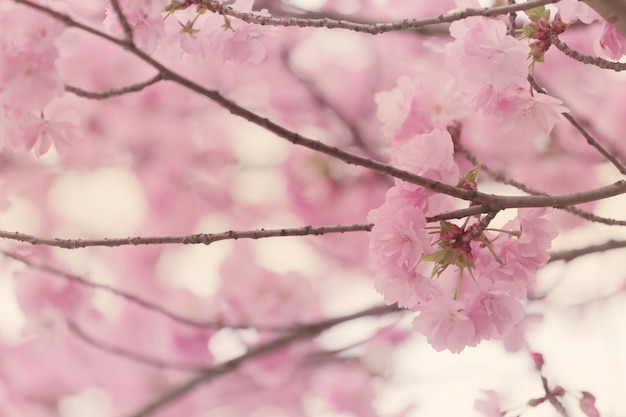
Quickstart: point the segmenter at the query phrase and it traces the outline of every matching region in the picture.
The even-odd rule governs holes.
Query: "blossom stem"
[[[458,276],[456,288],[454,296],[454,300],[457,302],[460,294],[462,279],[463,274],[463,270],[462,267],[459,271],[459,276]]]

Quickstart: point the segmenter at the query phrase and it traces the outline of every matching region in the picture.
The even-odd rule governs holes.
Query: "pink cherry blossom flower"
[[[0,101],[5,104],[30,110],[40,110],[53,98],[60,95],[63,91],[63,85],[55,67],[55,62],[59,55],[53,44],[43,43],[15,49],[10,49],[6,51],[0,51]]]
[[[504,233],[493,239],[490,245],[502,263],[495,262],[492,254],[484,250],[474,251],[478,254],[474,258],[476,274],[512,297],[519,300],[525,297],[534,283],[535,271],[545,264],[549,258],[549,250],[552,240],[557,234],[556,226],[550,221],[541,216],[546,212],[546,208],[534,208],[530,209],[518,209],[518,218],[505,224],[502,229],[514,232],[522,230],[519,237]],[[478,242],[473,246],[480,246]]]
[[[15,149],[22,149],[28,151],[33,151],[34,155],[38,157],[44,155],[53,146],[59,155],[64,156],[68,148],[70,142],[77,142],[80,136],[79,130],[75,125],[70,122],[62,120],[51,120],[44,118],[35,116],[29,113],[24,112],[19,109],[6,110],[10,118],[6,124],[6,134],[7,144]]]
[[[523,348],[528,346],[526,338],[526,333],[529,328],[534,325],[541,322],[544,318],[541,314],[527,314],[522,321],[516,324],[512,330],[502,341],[506,351],[511,353],[520,351]]]
[[[600,417],[600,414],[595,405],[595,397],[590,393],[586,391],[582,391],[582,396],[579,402],[579,406],[586,416],[591,417]]]
[[[490,83],[498,90],[513,84],[523,83],[526,78],[528,69],[527,57],[529,52],[529,47],[519,40],[507,34],[507,28],[504,22],[492,19],[477,18],[454,22],[450,26],[450,33],[456,40],[449,48],[448,53],[454,58],[459,59],[462,64],[466,80],[481,84]]]
[[[485,117],[491,117],[502,121],[515,105],[515,100],[520,96],[520,92],[524,92],[527,90],[518,85],[510,85],[509,87],[501,89],[496,89],[492,83],[482,84],[479,88],[475,90],[474,96],[475,110],[481,109]]]
[[[434,298],[421,306],[419,307],[420,313],[413,321],[413,327],[418,331],[425,335],[429,344],[437,351],[448,350],[454,353],[458,353],[468,346],[476,346],[479,340],[475,332],[475,326],[471,319],[467,316],[464,303],[443,296]]]
[[[432,132],[416,136],[412,138],[395,152],[395,165],[399,168],[430,179],[455,186],[459,179],[459,170],[453,158],[454,151],[451,137],[447,131],[435,128]],[[392,193],[390,189],[390,201],[397,201],[399,205],[409,203],[415,206],[422,207],[429,215],[431,211],[427,200],[436,193],[418,185],[398,180],[397,187]],[[445,201],[450,201],[445,196]]]
[[[521,234],[517,240],[518,247],[517,250],[519,257],[524,259],[524,263],[531,262],[536,269],[544,265],[550,257],[548,251],[551,246],[551,242],[558,234],[558,229],[552,222],[542,216],[546,213],[546,208],[520,208],[518,212],[517,220]],[[511,221],[503,227],[508,230],[514,230],[516,221]]]
[[[76,315],[82,311],[90,309],[89,302],[94,292],[75,283],[52,279],[39,271],[27,270],[16,273],[16,295],[21,308],[31,318],[71,317]]]
[[[476,330],[476,334],[483,339],[500,339],[509,334],[515,325],[519,323],[524,317],[524,309],[521,303],[506,292],[506,286],[502,286],[499,290],[497,284],[487,289],[478,289],[475,293],[471,304],[468,310],[468,315],[473,322]],[[479,278],[477,285],[482,282],[487,283]]]
[[[153,17],[161,15],[165,9],[171,2],[170,0],[126,0],[121,3],[124,5],[124,11],[132,15],[141,14],[151,17]]]
[[[440,129],[435,129],[428,133],[422,134],[410,139],[408,143],[404,145],[397,150],[395,158],[398,167],[416,174],[441,182],[452,184],[456,184],[459,179],[459,172],[458,167],[453,159],[454,149],[450,134],[446,130]],[[403,187],[410,189],[420,186],[403,182]]]
[[[571,23],[578,20],[586,24],[589,24],[601,18],[593,9],[583,2],[578,0],[560,0],[557,6],[563,23]]]
[[[26,47],[51,47],[54,40],[65,30],[66,26],[58,20],[28,8],[8,6],[11,7],[10,12],[0,13],[0,25],[2,32],[0,35],[0,51],[11,48],[20,49]]]
[[[397,87],[390,91],[386,91],[378,93],[375,98],[377,105],[377,112],[379,120],[383,123],[383,131],[388,139],[392,139],[400,143],[404,143],[409,137],[430,131],[434,127],[431,120],[432,96],[425,92],[422,85],[416,83],[408,77],[405,76],[398,79],[397,83]]]
[[[602,35],[594,41],[594,51],[600,56],[606,57],[615,60],[619,60],[626,52],[626,36],[625,36],[611,24],[607,21],[605,21],[603,27]]]
[[[385,303],[390,304],[398,303],[398,307],[412,309],[435,296],[442,293],[440,288],[431,280],[427,276],[428,273],[424,271],[410,271],[400,268],[387,268],[377,273],[374,280],[374,287],[379,293],[383,295]]]
[[[128,1],[120,2],[124,15],[127,19],[133,31],[133,38],[136,44],[145,52],[152,53],[163,38],[165,34],[164,20],[162,14],[169,2],[161,0],[132,0]],[[103,23],[108,30],[119,36],[124,34],[118,18],[111,5],[106,8],[106,16]]]
[[[544,366],[545,362],[543,354],[542,354],[538,352],[531,352],[531,357],[534,363],[537,370],[541,370]]]
[[[227,312],[229,323],[237,324],[252,323],[270,326],[285,326],[291,324],[312,321],[318,316],[318,299],[309,281],[298,273],[294,272],[278,274],[256,266],[251,260],[253,256],[249,248],[243,243],[239,243],[236,250],[224,261],[220,268],[220,274],[225,278],[217,292],[217,297]],[[249,259],[243,264],[241,258]]]
[[[422,211],[415,207],[396,207],[388,203],[370,212],[367,218],[375,224],[371,232],[370,251],[374,255],[376,266],[386,268],[401,268],[407,271],[414,271],[421,261],[422,256],[430,246],[430,241],[425,229],[426,221]]]
[[[265,58],[266,54],[265,47],[262,41],[263,37],[268,36],[273,36],[275,30],[271,27],[265,27],[254,25],[246,24],[235,19],[225,20],[224,16],[214,14],[207,16],[205,24],[201,30],[207,34],[207,42],[206,59],[210,55],[216,55],[226,62],[232,62],[242,64],[260,64]],[[233,4],[233,8],[242,11],[252,11],[252,6],[254,2],[251,0],[238,0]],[[270,15],[265,11],[254,12],[261,15]]]
[[[313,379],[313,387],[314,391],[328,402],[332,410],[339,415],[352,415],[362,417],[376,417],[380,415],[376,410],[372,400],[374,393],[371,376],[363,366],[355,366],[350,361],[343,364],[332,364],[323,372],[318,372]]]
[[[545,94],[537,93],[532,96],[528,95],[518,97],[514,100],[505,117],[509,124],[510,128],[522,133],[530,139],[535,138],[541,135],[545,136],[549,135],[555,124],[563,119],[562,113],[568,112],[568,109],[562,105],[562,101]]]
[[[24,137],[23,146],[28,150],[33,150],[34,156],[40,156],[48,152],[52,145],[60,156],[65,156],[69,147],[71,142],[77,143],[79,136],[78,128],[69,122],[42,119],[38,119],[36,123],[24,130]]]
[[[502,417],[506,414],[501,410],[500,399],[498,393],[492,390],[484,390],[482,391],[486,398],[481,399],[477,399],[474,404],[474,408],[481,412],[485,417]]]
[[[137,45],[145,52],[150,53],[156,49],[160,41],[164,38],[165,34],[164,22],[162,16],[148,17],[150,16],[139,15],[136,20],[133,27],[134,39]]]
[[[455,120],[463,118],[471,108],[465,97],[464,89],[459,86],[456,78],[447,72],[443,73],[437,72],[430,68],[424,68],[410,76],[403,76],[398,79],[396,87],[389,91],[379,92],[375,97],[378,118],[383,125],[383,132],[394,148],[407,142],[414,136],[430,132],[435,128],[444,128]]]

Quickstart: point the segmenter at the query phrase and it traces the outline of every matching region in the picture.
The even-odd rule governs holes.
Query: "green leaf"
[[[542,6],[531,9],[525,11],[526,15],[531,19],[531,21],[535,22],[542,18],[547,21],[549,21],[550,17],[550,10],[546,10],[545,6]]]

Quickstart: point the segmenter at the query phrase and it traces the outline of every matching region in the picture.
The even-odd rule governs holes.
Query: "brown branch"
[[[110,0],[113,9],[122,27],[125,34],[125,39],[128,43],[133,44],[133,31],[125,15],[124,15],[118,0]]]
[[[344,14],[331,10],[326,10],[316,11],[299,7],[292,4],[274,0],[255,0],[253,7],[253,11],[267,11],[271,16],[276,18],[281,17],[283,18],[292,17],[304,19],[330,19],[338,21],[350,21],[356,23],[372,25],[380,22],[364,17],[352,14]],[[411,30],[412,33],[430,37],[437,36],[442,36],[449,37],[449,31],[447,27],[443,25],[433,25]]]
[[[549,402],[557,411],[562,417],[569,417],[569,415],[561,402],[548,386],[548,382],[545,376],[541,375],[541,379],[545,394],[544,398],[548,400]]]
[[[289,332],[300,331],[319,327],[320,325],[327,326],[333,323],[338,324],[345,321],[361,317],[365,315],[381,314],[400,310],[395,306],[381,306],[337,318],[325,320],[321,322],[309,323],[299,323],[289,327],[274,327],[259,325],[242,325],[238,326],[226,325],[220,322],[212,321],[201,321],[181,316],[164,308],[160,305],[135,295],[108,285],[94,282],[74,274],[69,273],[55,268],[41,262],[31,261],[17,254],[0,249],[0,254],[6,257],[17,261],[31,268],[52,274],[52,275],[75,283],[82,286],[99,290],[103,290],[111,294],[133,303],[139,306],[162,315],[179,323],[193,327],[200,328],[223,328],[246,329],[253,328],[258,330],[278,332]]]
[[[582,248],[553,252],[548,262],[564,261],[567,262],[571,261],[579,257],[589,254],[603,252],[618,249],[626,248],[626,241],[610,240],[601,244],[592,245]]]
[[[5,250],[0,250],[0,253],[6,257],[17,261],[31,268],[49,273],[55,276],[77,284],[86,287],[105,291],[150,311],[158,313],[172,320],[185,325],[197,328],[256,328],[261,330],[274,331],[283,331],[285,329],[262,326],[256,327],[252,325],[236,326],[226,325],[218,321],[202,321],[182,316],[165,308],[161,305],[120,289],[104,284],[94,282],[74,274],[63,271],[43,263],[29,260],[22,256]]]
[[[330,101],[323,93],[315,82],[297,73],[289,62],[289,54],[287,51],[284,55],[283,64],[287,70],[298,82],[302,84],[309,93],[316,104],[326,110],[330,111],[335,117],[349,132],[352,137],[353,144],[364,152],[364,154],[373,159],[381,159],[379,155],[368,144],[357,125],[344,115],[340,108]]]
[[[338,324],[368,316],[385,314],[399,311],[396,305],[390,306],[380,306],[367,309],[359,312],[336,318],[321,321],[317,323],[298,328],[286,335],[254,348],[238,357],[203,371],[198,375],[166,392],[133,414],[128,417],[145,417],[157,411],[185,395],[200,385],[211,381],[222,375],[235,371],[245,362],[276,350],[299,340],[309,339]]]
[[[207,369],[206,365],[197,365],[173,362],[151,357],[142,353],[137,352],[101,341],[97,340],[88,334],[83,330],[73,321],[67,321],[67,325],[71,332],[87,344],[99,350],[126,360],[161,369],[168,369],[191,372],[198,372]]]
[[[238,239],[258,239],[274,237],[300,236],[313,235],[317,236],[327,234],[367,231],[371,231],[372,224],[351,224],[349,225],[323,226],[310,226],[295,228],[247,230],[243,231],[229,231],[221,233],[203,233],[190,235],[116,238],[90,239],[76,239],[44,238],[17,232],[9,232],[0,230],[0,238],[29,243],[33,245],[42,245],[69,249],[73,249],[97,246],[112,247],[134,245],[145,245],[186,244],[184,245],[198,244],[208,245],[221,240]]]
[[[368,24],[344,20],[334,20],[329,18],[313,19],[290,17],[286,18],[267,16],[256,13],[238,11],[215,0],[188,0],[183,3],[182,7],[193,5],[201,6],[210,11],[239,19],[250,24],[295,27],[309,27],[333,29],[344,29],[374,35],[389,32],[418,29],[426,26],[457,21],[473,16],[493,17],[530,9],[544,5],[558,2],[560,0],[536,0],[523,3],[478,9],[467,9],[434,17],[421,19],[405,19],[393,22]]]
[[[476,166],[480,166],[482,170],[494,180],[504,184],[510,185],[531,195],[549,195],[549,194],[530,187],[516,180],[509,178],[503,173],[494,169],[487,165],[479,161],[477,157],[462,144],[458,136],[453,136],[455,150],[459,152],[471,163]],[[600,223],[610,225],[626,226],[626,220],[620,220],[602,217],[576,207],[569,206],[560,208],[563,210],[592,222]]]
[[[618,72],[626,70],[626,63],[615,62],[606,60],[598,57],[594,57],[582,54],[572,49],[555,35],[550,38],[550,43],[566,55],[575,60],[583,63],[596,66],[600,68],[612,70]]]
[[[370,232],[374,223],[358,223],[356,224],[325,226],[308,226],[296,228],[245,230],[241,231],[229,231],[218,233],[202,233],[189,235],[171,236],[142,236],[119,238],[86,239],[76,238],[46,238],[23,233],[0,230],[0,239],[5,239],[37,245],[55,247],[65,249],[76,249],[90,247],[108,247],[175,244],[196,245],[207,245],[224,240],[250,239],[255,240],[274,237],[305,236],[309,235],[314,236],[337,233],[362,232]],[[489,206],[482,205],[476,205],[471,207],[445,212],[426,218],[427,223],[434,223],[444,220],[459,219],[483,213],[487,213],[495,211]],[[482,169],[495,179],[507,184],[513,185],[526,192],[536,195],[553,198],[546,194],[532,189],[521,183],[508,179],[502,174],[492,170],[485,165],[481,165]],[[592,219],[599,222],[615,225],[626,225],[626,221],[602,218],[573,207],[561,207],[561,209],[577,214],[587,219]],[[457,142],[456,148],[466,156],[470,162],[478,165],[474,156]],[[528,207],[527,204],[520,207]]]
[[[162,75],[158,74],[147,81],[131,85],[117,89],[111,89],[100,92],[95,92],[87,91],[71,85],[66,85],[65,90],[81,97],[98,100],[107,99],[115,96],[119,96],[135,92],[138,92],[151,85],[163,80]]]

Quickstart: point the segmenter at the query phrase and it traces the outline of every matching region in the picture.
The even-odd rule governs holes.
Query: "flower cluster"
[[[262,41],[264,37],[273,35],[273,28],[246,24],[236,19],[232,19],[227,16],[208,12],[202,6],[192,7],[173,2],[166,8],[167,12],[165,23],[160,15],[160,26],[166,25],[157,32],[154,28],[152,38],[159,38],[162,30],[165,45],[179,44],[180,50],[197,60],[213,61],[216,57],[224,62],[230,62],[239,65],[253,65],[260,64],[266,57],[265,45]],[[239,11],[250,12],[254,2],[250,0],[237,0],[232,2],[232,6]],[[270,15],[265,11],[256,12],[260,15]],[[156,25],[147,25],[151,27]]]
[[[451,207],[450,199],[418,186],[399,181],[388,191],[385,204],[369,213],[369,218],[374,224],[371,235],[370,248],[376,270],[375,287],[384,297],[385,301],[421,313],[413,320],[414,328],[424,334],[435,349],[459,352],[467,346],[473,346],[485,339],[501,339],[509,335],[525,315],[521,302],[533,282],[536,270],[547,262],[551,241],[556,235],[556,227],[543,217],[545,209],[519,209],[515,219],[509,222],[498,232],[488,231],[485,217],[468,219],[461,226],[444,220],[437,226],[427,227],[427,216]],[[437,129],[430,133],[416,136],[398,150],[397,163],[399,167],[428,178],[448,184],[475,188],[477,170],[472,170],[459,181],[458,167],[454,161],[452,140],[448,132]]]
[[[0,25],[3,29],[0,39],[0,119],[2,123],[0,129],[0,137],[3,141],[0,146],[9,145],[15,149],[24,149],[29,151],[35,147],[35,153],[40,155],[46,152],[51,142],[56,142],[58,136],[53,131],[66,129],[64,126],[57,126],[55,121],[45,121],[42,110],[55,98],[63,93],[63,84],[56,68],[55,63],[60,55],[54,43],[56,39],[64,30],[63,24],[38,12],[15,6],[11,12],[3,14],[0,18]]]
[[[475,104],[475,110],[482,110],[485,117],[494,118],[504,123],[510,128],[523,133],[530,139],[543,135],[548,135],[561,116],[567,109],[561,105],[561,101],[545,94],[531,92],[527,82],[528,68],[527,56],[532,56],[531,48],[526,43],[507,34],[507,28],[504,22],[497,20],[475,17],[452,23],[450,27],[450,32],[455,41],[447,45],[447,56],[452,62],[456,62],[460,78],[466,81],[466,90]]]

